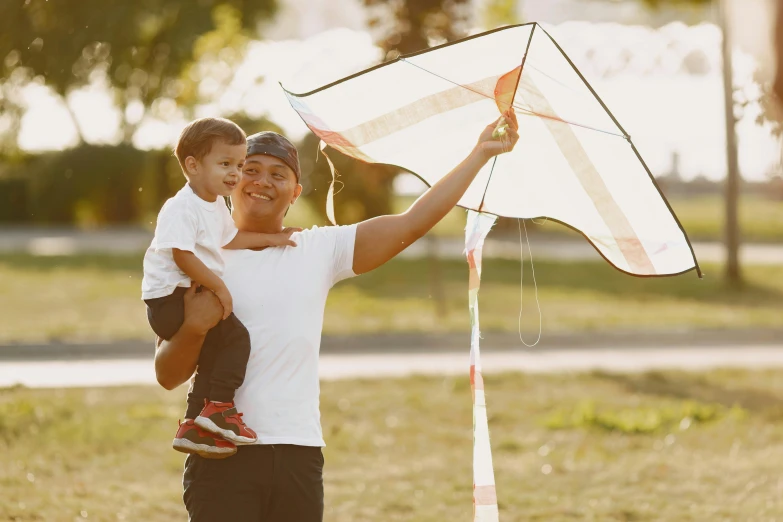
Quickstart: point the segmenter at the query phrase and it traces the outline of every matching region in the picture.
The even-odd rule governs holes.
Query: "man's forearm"
[[[186,382],[195,372],[202,345],[206,337],[206,333],[188,328],[185,324],[179,330],[168,342],[159,338],[155,358],[155,367],[157,382],[166,389],[171,390]]]
[[[487,161],[480,149],[476,147],[469,156],[447,175],[441,179],[415,201],[405,213],[411,231],[415,236],[413,240],[417,239],[425,234],[441,220],[445,217],[448,212],[455,207],[477,175]]]
[[[407,211],[399,215],[380,216],[360,223],[357,229],[353,263],[353,269],[356,274],[365,273],[376,268],[395,256],[425,234],[447,214],[458,202],[486,161],[480,150],[474,150],[464,161],[422,195]]]

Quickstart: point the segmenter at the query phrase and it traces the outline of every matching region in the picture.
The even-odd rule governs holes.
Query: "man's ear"
[[[198,163],[195,157],[189,155],[185,160],[185,167],[186,171],[189,176],[193,176],[198,174]]]
[[[297,201],[301,194],[303,189],[303,187],[301,184],[297,184],[296,188],[295,189],[293,198],[291,202],[291,206],[292,205]]]

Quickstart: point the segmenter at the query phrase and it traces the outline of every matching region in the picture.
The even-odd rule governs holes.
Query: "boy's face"
[[[231,145],[218,141],[213,144],[209,153],[200,160],[191,157],[187,158],[190,182],[197,194],[202,198],[214,201],[217,196],[229,196],[240,181],[246,153],[246,144]]]

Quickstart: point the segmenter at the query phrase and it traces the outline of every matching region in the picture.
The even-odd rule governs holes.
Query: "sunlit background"
[[[740,369],[783,365],[783,176],[780,141],[783,124],[770,91],[775,64],[773,0],[4,0],[0,2],[0,455],[0,520],[181,520],[181,456],[168,448],[185,395],[154,386],[151,334],[140,294],[142,262],[160,206],[186,182],[170,150],[185,123],[199,116],[225,116],[250,133],[271,129],[287,134],[300,148],[305,194],[286,216],[286,226],[326,226],[325,199],[330,176],[325,160],[316,161],[318,142],[287,103],[279,84],[300,93],[399,56],[508,24],[539,22],[549,31],[631,136],[691,239],[704,276],[639,279],[621,273],[605,262],[582,236],[553,222],[500,219],[487,241],[480,301],[487,368],[524,373],[487,372],[486,383],[502,520],[710,520],[783,520],[782,372]],[[379,270],[336,284],[326,306],[321,357],[323,430],[327,442],[326,521],[469,520],[471,506],[468,272],[464,257],[465,210],[455,209],[429,234]],[[334,201],[340,225],[406,209],[426,187],[415,176],[384,165],[368,165],[331,153],[343,184]],[[416,371],[420,363],[436,376],[388,379]],[[528,351],[520,339],[535,341],[540,332],[541,344]],[[594,368],[604,371],[533,375]]]
[[[36,152],[74,147],[81,142],[115,145],[123,141],[125,125],[135,126],[130,143],[142,150],[170,147],[183,126],[191,117],[243,114],[251,118],[265,117],[280,126],[292,139],[301,140],[308,131],[283,98],[277,82],[302,92],[383,61],[384,51],[376,44],[378,31],[369,29],[367,9],[357,0],[321,1],[283,1],[273,22],[261,23],[255,37],[242,50],[222,49],[215,55],[210,53],[195,63],[190,77],[195,79],[197,95],[193,106],[178,106],[174,98],[162,97],[148,107],[133,99],[122,112],[115,102],[112,87],[99,66],[90,76],[88,85],[71,89],[65,96],[58,95],[38,77],[29,85],[20,86],[15,94],[23,111],[16,141],[23,151]],[[540,2],[517,1],[513,12],[517,20],[543,22],[630,133],[656,174],[678,173],[685,181],[701,176],[715,181],[726,175],[725,159],[720,152],[725,143],[720,50],[721,33],[715,22],[717,8],[710,6],[687,9],[663,8],[652,16],[642,2],[605,2],[584,0]],[[771,131],[775,124],[758,122],[765,114],[760,102],[764,82],[771,80],[770,56],[772,11],[765,0],[734,4],[732,23],[736,27],[734,71],[739,122],[740,166],[745,179],[760,181],[779,174],[779,141]],[[475,2],[464,7],[472,12],[465,22],[465,34],[489,29],[486,2]],[[29,43],[47,52],[45,34]],[[5,57],[6,66],[15,65],[16,53]],[[1,129],[8,131],[11,124],[5,117]],[[433,38],[428,44],[443,43]]]

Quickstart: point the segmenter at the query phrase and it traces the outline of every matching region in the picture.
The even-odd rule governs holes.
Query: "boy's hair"
[[[187,176],[187,170],[185,166],[186,157],[192,156],[198,160],[200,160],[209,153],[215,141],[221,141],[229,145],[241,145],[246,143],[246,133],[237,125],[228,119],[207,117],[195,120],[188,124],[181,133],[174,151],[183,171]]]

